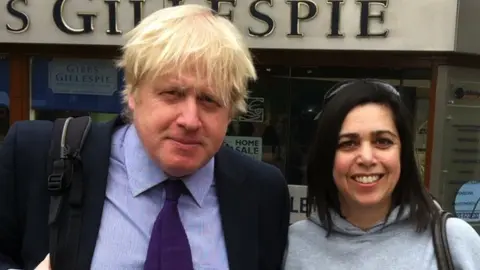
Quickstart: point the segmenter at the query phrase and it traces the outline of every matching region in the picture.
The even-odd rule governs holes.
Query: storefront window
[[[459,218],[463,219],[471,224],[477,232],[480,232],[480,144],[480,83],[479,78],[480,70],[449,66],[442,66],[438,71],[438,79],[436,99],[435,114],[434,152],[432,156],[431,183],[435,193],[446,210],[452,212]]]
[[[324,94],[337,82],[354,78],[375,78],[384,80],[395,86],[401,94],[405,104],[414,116],[412,126],[416,134],[416,149],[420,165],[423,169],[426,146],[427,122],[429,104],[428,95],[430,87],[430,70],[409,70],[401,71],[337,68],[299,68],[277,67],[259,67],[259,80],[251,86],[251,98],[249,102],[249,111],[247,115],[232,122],[227,135],[226,144],[240,151],[257,159],[277,166],[284,174],[290,187],[291,199],[291,218],[292,222],[305,217],[306,207],[306,182],[305,175],[307,154],[316,128],[314,118],[321,108]]]
[[[289,79],[275,79],[267,77],[263,77],[250,87],[250,97],[248,100],[248,112],[234,120],[230,125],[227,133],[226,144],[239,151],[251,156],[256,159],[275,165],[285,174],[286,157],[288,138],[288,133],[289,87]]]
[[[417,153],[423,166],[426,143],[426,124],[428,113],[428,94],[430,86],[430,71],[411,71],[359,70],[340,68],[336,69],[300,68],[296,69],[282,68],[259,68],[261,73],[258,82],[251,87],[251,97],[248,115],[258,117],[254,119],[247,116],[231,123],[228,136],[241,136],[243,141],[237,139],[234,143],[230,138],[227,143],[238,150],[269,163],[276,165],[285,175],[290,185],[305,185],[305,165],[308,149],[315,131],[314,117],[319,112],[325,92],[336,83],[343,80],[354,78],[377,78],[389,82],[399,90],[406,105],[411,112],[415,116],[415,120],[412,124],[417,134],[416,139]]]
[[[479,135],[480,127],[478,119],[480,104],[477,100],[478,96],[466,94],[460,94],[457,96],[453,96],[451,100],[455,103],[448,105],[446,109],[449,119],[445,126],[444,138],[446,142],[443,157],[443,171],[447,181],[442,183],[444,191],[445,205],[460,218],[475,224],[475,229],[480,232],[480,211],[479,207],[480,197],[480,183],[478,179],[480,174],[479,163],[480,163],[479,154],[480,137]],[[458,89],[464,89],[465,93],[466,88],[458,87]]]
[[[8,131],[10,125],[9,100],[10,78],[10,72],[8,57],[0,54],[0,146],[2,142],[3,144],[3,140]]]
[[[120,100],[120,93],[122,85],[123,74],[115,68],[113,60],[93,59],[76,59],[46,58],[36,57],[31,59],[31,98],[32,110],[34,110],[35,119],[48,120],[53,120],[61,117],[90,115],[94,121],[101,121],[108,120],[112,118],[121,111],[122,107]]]
[[[428,110],[431,70],[408,70],[329,68],[257,67],[260,79],[249,86],[248,112],[234,119],[228,128],[225,140],[226,145],[254,158],[276,166],[285,176],[290,187],[292,222],[305,217],[306,207],[305,171],[306,160],[315,130],[314,118],[320,110],[325,92],[337,82],[354,78],[375,78],[384,80],[395,86],[400,92],[405,103],[415,118],[412,126],[416,134],[416,148],[420,165],[424,167],[426,147]],[[39,58],[34,57],[31,64],[31,89],[32,107],[36,119],[53,120],[60,117],[90,115],[96,121],[110,120],[121,112],[120,91],[122,87],[123,74],[116,69],[112,60]]]
[[[430,71],[420,70],[357,69],[345,68],[301,68],[279,67],[258,67],[259,80],[250,85],[250,96],[248,100],[248,112],[232,121],[226,135],[225,144],[256,159],[272,164],[281,170],[290,185],[305,185],[305,167],[306,159],[315,129],[314,117],[319,112],[325,92],[337,82],[353,78],[376,78],[384,80],[394,85],[401,92],[404,102],[415,117],[413,127],[416,132],[416,147],[420,163],[423,168],[426,145],[426,133],[428,109],[429,105],[428,94],[430,87]],[[90,115],[96,121],[110,120],[121,111],[120,92],[122,85],[123,74],[116,69],[112,60],[40,58],[34,57],[31,64],[31,86],[32,108],[36,119],[53,120],[60,117]]]

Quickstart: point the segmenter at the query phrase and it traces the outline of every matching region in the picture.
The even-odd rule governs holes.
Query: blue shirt
[[[108,180],[100,229],[92,262],[91,269],[98,270],[137,270],[142,270],[146,256],[153,224],[164,203],[164,190],[161,183],[168,178],[157,165],[150,159],[143,146],[133,125],[126,125],[113,133]],[[214,180],[214,162],[213,157],[205,166],[189,177],[183,180],[192,195],[181,195],[178,205],[180,216],[188,237],[191,248],[194,268],[198,270],[218,270],[228,269],[228,262]]]

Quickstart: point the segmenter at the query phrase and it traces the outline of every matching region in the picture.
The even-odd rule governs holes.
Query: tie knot
[[[167,200],[174,201],[178,201],[180,195],[186,191],[186,188],[182,180],[178,179],[176,180],[168,180],[165,182],[166,198]]]

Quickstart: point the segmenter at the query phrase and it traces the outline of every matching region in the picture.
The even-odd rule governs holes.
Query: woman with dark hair
[[[289,246],[286,254],[285,269],[353,269],[357,270],[392,269],[438,269],[432,242],[430,224],[438,209],[421,181],[414,150],[411,115],[401,100],[399,92],[392,85],[376,80],[354,80],[335,85],[325,96],[323,110],[317,117],[318,124],[307,167],[307,179],[309,203],[309,218],[291,225],[289,235]],[[447,238],[455,269],[480,269],[480,237],[468,223],[458,218],[449,218],[446,225]]]

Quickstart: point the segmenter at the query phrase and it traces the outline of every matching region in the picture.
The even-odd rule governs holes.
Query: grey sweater
[[[398,209],[394,209],[387,221],[379,223],[368,231],[361,230],[336,214],[332,216],[334,225],[332,234],[327,238],[326,231],[315,216],[291,225],[289,233],[289,244],[285,260],[285,270],[385,270],[389,269],[402,270],[436,270],[437,267],[430,230],[417,234],[413,223],[408,220],[408,210],[396,221]],[[456,270],[480,270],[480,237],[470,225],[461,219],[451,218],[447,221],[447,237]]]

